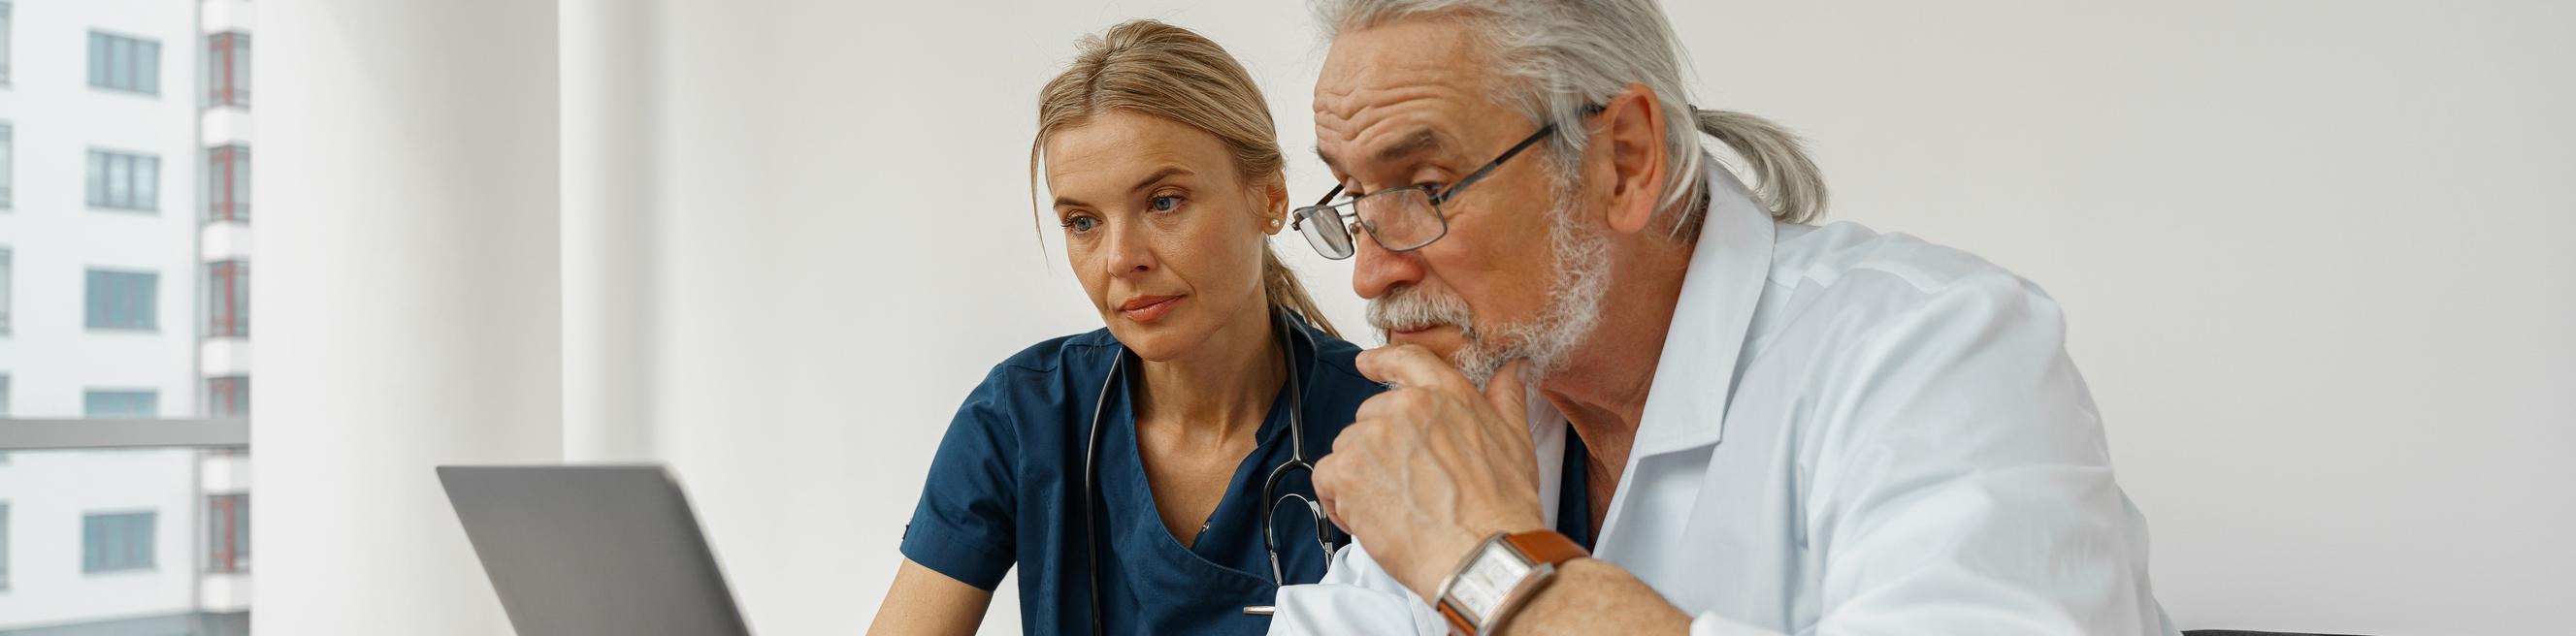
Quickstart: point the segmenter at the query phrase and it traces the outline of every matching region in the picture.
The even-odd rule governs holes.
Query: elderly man
[[[1823,205],[1822,182],[1791,136],[1755,117],[1690,107],[1671,26],[1652,0],[1325,0],[1318,12],[1334,36],[1314,97],[1319,151],[1341,185],[1327,203],[1298,211],[1298,227],[1328,257],[1358,257],[1354,283],[1392,346],[1362,354],[1360,370],[1398,388],[1368,401],[1314,474],[1327,514],[1357,538],[1322,584],[1283,588],[1272,629],[1281,633],[2134,634],[2175,632],[2150,590],[2145,522],[2116,484],[2094,404],[2064,348],[2061,310],[2035,286],[1969,254],[1849,224],[1807,226]],[[1702,146],[1704,134],[1740,155],[1761,189],[1750,192]]]

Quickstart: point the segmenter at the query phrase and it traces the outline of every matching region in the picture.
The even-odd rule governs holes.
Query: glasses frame
[[[1392,252],[1404,252],[1422,248],[1446,236],[1448,224],[1440,206],[1456,197],[1461,191],[1485,178],[1513,157],[1555,133],[1557,126],[1552,123],[1542,127],[1475,171],[1450,185],[1424,184],[1386,189],[1333,203],[1333,199],[1345,190],[1339,183],[1314,205],[1299,208],[1292,213],[1291,229],[1301,230],[1305,222],[1342,222],[1351,244],[1346,248],[1337,250],[1314,234],[1305,234],[1311,246],[1327,259],[1340,260],[1355,256],[1358,234],[1364,230],[1374,242],[1378,238],[1377,223],[1360,215],[1358,204],[1371,198],[1417,190],[1424,193],[1437,229],[1432,235],[1413,245],[1396,246],[1380,242],[1380,246]]]

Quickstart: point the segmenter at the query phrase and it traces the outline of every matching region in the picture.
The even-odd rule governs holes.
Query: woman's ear
[[[1264,211],[1258,219],[1264,233],[1275,235],[1286,227],[1289,210],[1288,192],[1283,172],[1266,180],[1262,187],[1263,203],[1260,209]]]

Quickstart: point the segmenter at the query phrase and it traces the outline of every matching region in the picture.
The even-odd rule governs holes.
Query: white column
[[[562,0],[561,7],[562,116],[564,451],[570,461],[638,461],[655,457],[656,336],[661,314],[656,304],[658,238],[669,194],[656,167],[665,160],[656,127],[661,111],[655,95],[660,2],[651,0]]]
[[[256,318],[263,327],[253,438],[259,592],[253,614],[257,632],[274,634],[497,634],[510,629],[431,469],[440,464],[555,461],[561,457],[560,336],[556,5],[549,1],[348,2],[339,0],[264,0],[256,75],[261,79],[260,216],[254,227],[262,247]]]

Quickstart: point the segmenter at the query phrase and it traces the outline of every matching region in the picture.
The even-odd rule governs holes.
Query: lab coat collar
[[[1706,163],[1709,207],[1670,323],[1626,470],[1648,456],[1720,443],[1739,364],[1752,319],[1769,274],[1775,235],[1774,221],[1727,168],[1712,160]],[[1622,490],[1628,484],[1623,471]]]

